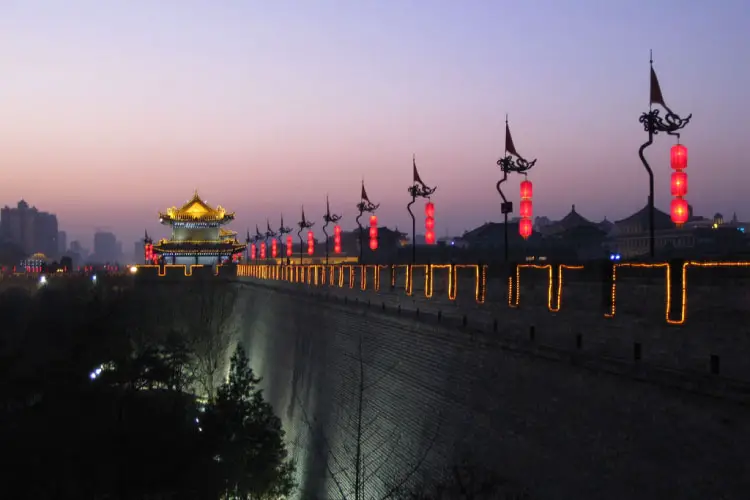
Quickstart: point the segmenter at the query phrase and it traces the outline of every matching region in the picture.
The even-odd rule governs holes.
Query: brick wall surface
[[[602,316],[600,284],[571,280],[564,292],[562,311],[552,314],[547,308],[547,282],[522,277],[521,308],[509,309],[503,280],[489,280],[486,304],[475,304],[471,279],[459,281],[457,301],[447,300],[435,279],[435,296],[427,301],[415,272],[414,295],[406,297],[402,288],[390,291],[388,273],[382,273],[380,292],[241,278],[242,339],[250,353],[252,366],[262,377],[266,395],[282,419],[299,472],[301,498],[339,498],[337,483],[351,496],[360,392],[362,396],[364,470],[366,497],[378,498],[426,455],[424,463],[414,478],[434,474],[467,456],[495,470],[511,490],[525,490],[534,498],[655,498],[744,498],[750,484],[747,468],[750,436],[745,380],[750,381],[746,359],[748,326],[735,320],[745,312],[729,306],[723,315],[675,327],[664,324],[664,282],[640,281],[622,285],[621,308],[611,320]],[[702,289],[691,290],[690,300],[716,302],[716,292],[729,293],[728,287],[701,281]],[[721,361],[711,374],[711,354]],[[641,359],[634,359],[635,342],[640,343]],[[690,302],[691,320],[700,315]]]

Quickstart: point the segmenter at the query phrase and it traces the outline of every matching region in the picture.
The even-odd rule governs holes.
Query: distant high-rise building
[[[58,222],[55,214],[40,211],[35,207],[31,207],[24,199],[18,202],[16,209],[6,206],[0,210],[0,237],[4,240],[19,246],[26,254],[41,253],[48,257],[56,257],[58,253]]]
[[[113,263],[119,260],[120,254],[116,237],[112,232],[99,232],[94,233],[94,254],[92,258],[94,262],[101,263]]]
[[[133,258],[134,258],[133,262],[138,263],[142,263],[144,260],[145,250],[144,246],[144,242],[141,238],[134,243],[134,251]]]
[[[64,231],[58,231],[57,241],[58,243],[58,255],[63,256],[68,249],[67,246],[67,233]]]

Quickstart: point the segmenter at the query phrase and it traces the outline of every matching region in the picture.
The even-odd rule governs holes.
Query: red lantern
[[[532,220],[525,218],[520,220],[519,225],[519,234],[526,240],[532,233]]]
[[[251,259],[255,260],[256,258],[256,244],[254,243],[252,244],[251,245]]]
[[[435,212],[434,204],[431,202],[427,202],[425,206],[425,216],[428,218],[434,218]]]
[[[308,251],[307,249],[308,255],[312,256],[314,253],[314,248],[315,244],[314,239],[314,233],[310,230],[307,235]]]
[[[435,208],[433,203],[428,201],[425,206],[425,243],[430,245],[435,243],[435,237],[434,230],[435,222],[434,220]]]
[[[277,242],[276,238],[273,238],[271,244],[271,248],[272,258],[276,259],[278,252]]]
[[[533,213],[532,206],[532,201],[529,199],[523,199],[520,203],[520,216],[523,218],[531,218]]]
[[[684,145],[680,144],[675,144],[671,149],[670,159],[671,161],[671,167],[676,170],[683,170],[687,168],[688,154],[687,149]]]
[[[520,183],[520,193],[521,199],[531,199],[533,194],[533,186],[531,181],[525,180]]]
[[[369,232],[370,240],[369,246],[372,251],[377,250],[378,246],[378,225],[377,216],[371,214],[370,219],[370,228]]]
[[[688,190],[688,177],[686,173],[682,171],[678,171],[671,174],[671,195],[679,197],[683,197],[687,194]]]
[[[677,197],[672,200],[671,204],[670,211],[671,218],[674,223],[679,226],[687,222],[689,214],[689,209],[688,204],[686,200],[680,197]]]
[[[286,241],[286,253],[287,257],[291,257],[293,254],[293,241],[292,236],[287,236]]]
[[[341,253],[341,235],[342,231],[340,226],[336,225],[334,228],[334,252],[338,254],[339,253]]]
[[[260,249],[260,259],[266,259],[266,244],[265,242],[261,242]]]

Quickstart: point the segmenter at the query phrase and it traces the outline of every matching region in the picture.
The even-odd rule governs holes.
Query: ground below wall
[[[426,459],[415,479],[424,474],[434,478],[441,469],[467,458],[494,468],[512,491],[527,491],[534,499],[606,498],[610,499],[715,498],[745,498],[750,482],[746,469],[750,437],[750,410],[744,405],[607,373],[580,361],[538,355],[492,336],[450,326],[382,313],[377,307],[360,307],[251,283],[242,283],[243,341],[248,347],[254,369],[262,376],[267,397],[281,417],[299,470],[300,491],[302,498],[341,498],[332,475],[345,490],[352,485],[360,366],[364,374],[363,406],[365,471],[378,471],[366,484],[367,497],[377,498],[425,455]]]

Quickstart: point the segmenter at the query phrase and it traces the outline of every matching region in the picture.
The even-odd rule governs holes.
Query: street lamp
[[[285,227],[283,218],[283,214],[281,214],[281,218],[279,230],[279,240],[283,240],[285,234],[287,234],[291,233],[291,228],[287,227]],[[289,245],[285,243],[285,247],[286,257],[287,261],[288,261],[291,254],[286,247],[291,245]],[[291,237],[289,237],[289,240],[291,240]]]
[[[265,240],[265,236],[259,231],[259,227],[256,223],[256,233],[254,237],[254,242],[256,245],[256,251],[255,255],[256,263],[259,256],[259,247],[258,243]]]
[[[420,178],[416,165],[415,156],[413,156],[413,183],[408,189],[409,194],[412,196],[412,201],[407,204],[407,209],[412,219],[412,264],[416,264],[416,244],[415,240],[416,226],[416,220],[411,208],[411,207],[416,201],[417,197],[426,198],[429,200],[431,195],[436,191],[437,187],[430,188]]]
[[[507,114],[506,117],[505,156],[497,161],[497,165],[501,168],[504,177],[496,183],[496,188],[503,201],[501,205],[501,211],[504,216],[504,259],[507,263],[509,255],[508,230],[508,214],[513,212],[513,204],[507,200],[501,189],[501,184],[507,180],[508,174],[514,172],[525,175],[536,163],[536,159],[529,161],[522,157],[515,148],[509,128]]]
[[[143,238],[144,246],[144,258],[145,264],[153,264],[154,259],[153,252],[153,240],[149,236],[146,229],[144,236],[144,240]]]
[[[271,249],[275,248],[275,241],[276,233],[271,229],[270,224],[270,222],[267,218],[267,229],[265,233],[267,251],[268,253],[268,238],[272,239],[272,244]],[[272,257],[274,260],[274,264],[275,262],[275,256],[276,258],[275,252],[272,251]]]
[[[304,211],[304,207],[302,207],[302,215],[301,219],[298,223],[299,228],[300,228],[297,234],[300,242],[300,264],[304,263],[303,262],[303,242],[301,234],[304,229],[308,229],[314,226],[314,222],[306,220]]]
[[[362,262],[363,254],[363,227],[360,222],[360,219],[365,212],[372,213],[374,214],[381,204],[373,204],[369,199],[364,185],[364,181],[362,181],[361,196],[361,201],[356,206],[359,213],[355,220],[359,228],[359,240],[360,252],[359,261]]]
[[[246,229],[246,248],[247,262],[250,263],[251,259],[251,245],[252,241],[250,236],[249,229]],[[254,260],[255,256],[253,252],[252,259],[253,257]]]
[[[665,103],[657,77],[653,67],[652,53],[650,53],[650,88],[649,111],[642,114],[639,119],[648,135],[648,141],[639,147],[639,156],[649,176],[649,196],[648,200],[649,216],[649,231],[650,253],[652,259],[655,255],[655,232],[654,181],[653,172],[644,155],[645,150],[653,143],[653,136],[660,132],[664,132],[677,137],[678,142],[681,135],[677,132],[685,127],[690,121],[692,114],[683,119],[671,110]],[[665,116],[661,118],[659,109],[652,109],[652,104],[659,104],[666,110]]]
[[[325,237],[325,251],[326,265],[328,265],[329,253],[329,237],[326,228],[329,223],[337,223],[342,217],[341,215],[331,214],[328,196],[326,196],[326,212],[323,217],[325,223],[322,227]]]

